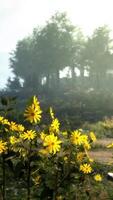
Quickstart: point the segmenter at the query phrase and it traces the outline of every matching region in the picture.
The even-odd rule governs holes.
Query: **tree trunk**
[[[56,88],[58,88],[60,84],[60,79],[59,70],[56,70],[56,77],[55,84]]]
[[[49,72],[46,76],[46,86],[48,90],[50,87],[50,75]]]

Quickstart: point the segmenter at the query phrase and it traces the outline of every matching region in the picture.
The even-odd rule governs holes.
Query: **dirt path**
[[[95,144],[101,145],[105,147],[109,144],[113,142],[113,138],[105,138],[103,139],[97,139],[96,143]]]
[[[100,150],[96,151],[92,151],[89,153],[90,157],[96,161],[105,163],[109,163],[113,162],[113,152],[111,151]]]
[[[107,149],[107,148],[106,146],[111,143],[113,142],[113,138],[107,138],[103,139],[97,139],[96,144],[101,146],[100,147],[100,148],[97,150],[95,149],[94,151],[90,151],[90,154],[91,158],[92,158],[96,161],[105,163],[109,163],[113,162],[113,149]],[[102,147],[106,148],[105,149],[101,148]]]

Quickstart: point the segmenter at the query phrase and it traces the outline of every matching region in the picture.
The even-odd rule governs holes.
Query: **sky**
[[[80,27],[85,35],[91,35],[94,29],[100,26],[107,24],[113,32],[113,0],[0,0],[0,88],[3,88],[5,85],[9,76],[12,76],[11,70],[9,67],[9,58],[10,54],[15,48],[18,41],[19,40],[27,36],[32,33],[33,29],[39,25],[44,25],[48,19],[58,11],[62,12],[66,11],[68,16],[74,25],[76,25]]]

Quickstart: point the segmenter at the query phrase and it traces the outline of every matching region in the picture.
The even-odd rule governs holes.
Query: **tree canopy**
[[[48,21],[47,21],[46,25],[42,27],[35,28],[30,36],[25,38],[18,42],[14,51],[11,55],[10,60],[10,66],[13,72],[18,79],[22,78],[24,82],[23,87],[25,88],[29,88],[32,90],[39,90],[43,88],[50,89],[50,88],[57,89],[62,86],[60,76],[60,72],[68,66],[71,74],[71,85],[74,86],[78,84],[80,87],[84,86],[96,88],[103,87],[103,82],[108,80],[112,81],[113,80],[108,78],[109,74],[108,72],[111,70],[111,76],[112,78],[113,62],[113,50],[112,41],[110,35],[110,31],[107,26],[103,26],[96,29],[90,37],[85,37],[78,26],[73,26],[65,13],[57,13]],[[80,75],[77,75],[77,69],[80,71]]]

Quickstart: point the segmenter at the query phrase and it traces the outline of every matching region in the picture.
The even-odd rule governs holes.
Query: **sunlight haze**
[[[39,25],[44,25],[47,20],[58,11],[61,12],[66,11],[69,17],[73,24],[79,26],[82,30],[85,35],[91,35],[94,29],[105,24],[107,24],[113,32],[113,21],[112,23],[113,15],[113,1],[111,0],[64,0],[40,0],[42,1],[36,0],[0,0],[0,82],[1,80],[0,88],[3,88],[6,81],[9,76],[11,76],[11,71],[9,68],[8,63],[9,53],[15,49],[17,41],[28,35],[32,33],[33,29]]]

